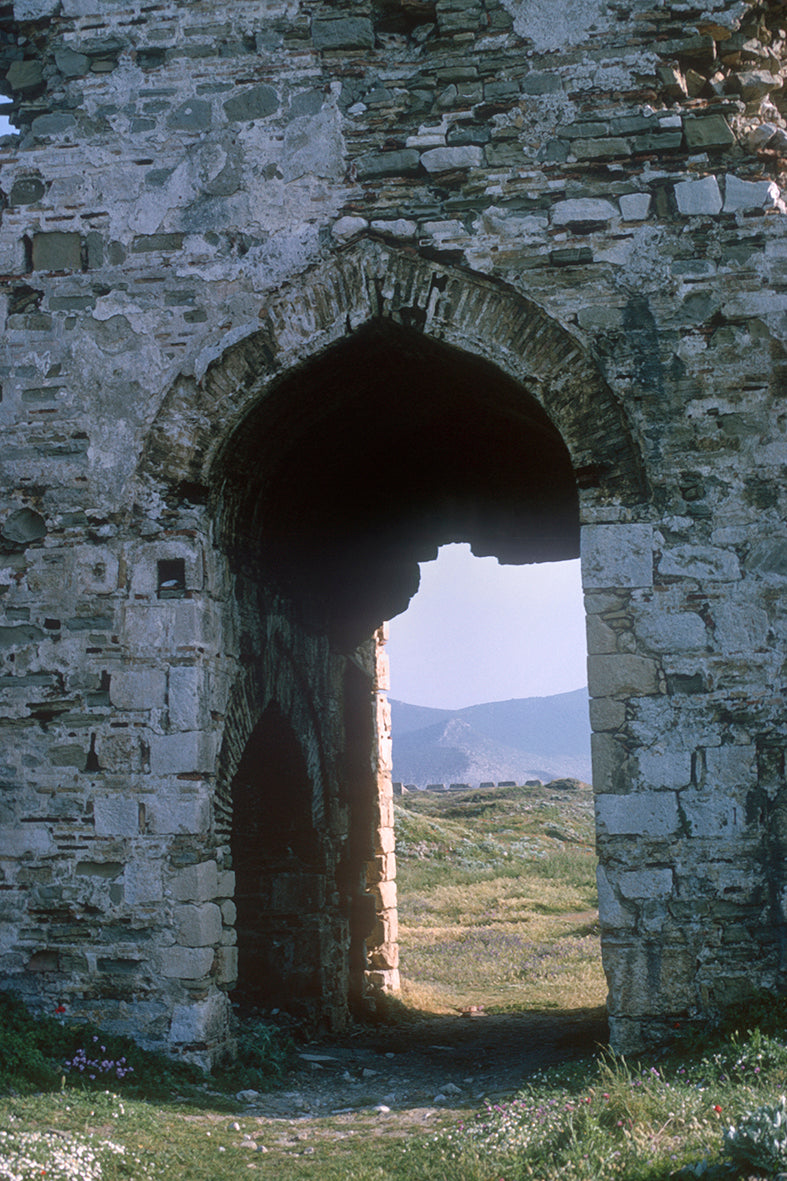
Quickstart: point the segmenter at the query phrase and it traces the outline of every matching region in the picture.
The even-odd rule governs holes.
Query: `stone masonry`
[[[787,985],[787,597],[787,216],[787,13],[783,0],[250,0],[224,5],[196,0],[6,0],[0,7],[0,83],[17,134],[0,139],[0,982],[45,1011],[57,1006],[206,1065],[232,1049],[230,1004],[287,1005],[333,1029],[398,985],[395,866],[384,622],[403,609],[417,587],[418,562],[452,539],[515,563],[583,556],[603,949],[613,1044],[627,1050],[761,989]]]

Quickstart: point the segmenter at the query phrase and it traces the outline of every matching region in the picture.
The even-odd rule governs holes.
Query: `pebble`
[[[391,1108],[384,1104],[377,1104],[373,1110],[381,1114],[390,1114]]]

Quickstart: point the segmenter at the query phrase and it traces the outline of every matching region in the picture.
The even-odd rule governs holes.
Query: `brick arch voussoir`
[[[360,238],[269,296],[261,309],[259,327],[223,349],[217,344],[216,355],[199,378],[180,378],[165,396],[148,436],[140,467],[141,478],[171,487],[185,481],[208,484],[214,459],[274,380],[313,359],[364,324],[385,318],[488,360],[524,386],[539,401],[563,437],[581,482],[594,486],[602,497],[631,505],[647,499],[644,465],[622,408],[583,345],[539,305],[507,284],[455,266],[447,266],[369,236]]]

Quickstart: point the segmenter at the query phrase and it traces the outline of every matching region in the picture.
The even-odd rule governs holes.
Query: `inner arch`
[[[418,562],[435,555],[438,544],[469,540],[474,553],[516,564],[579,556],[578,496],[571,460],[561,436],[537,401],[522,385],[485,360],[390,321],[374,321],[272,385],[219,454],[213,470],[219,505],[220,535],[236,566],[276,587],[296,607],[305,626],[328,635],[337,649],[349,652],[385,619],[403,611],[418,586]]]

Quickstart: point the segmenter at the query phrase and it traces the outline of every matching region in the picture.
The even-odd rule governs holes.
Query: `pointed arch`
[[[364,325],[386,322],[402,326],[489,362],[522,387],[539,403],[567,445],[578,486],[600,501],[636,505],[647,499],[644,465],[623,411],[597,366],[578,341],[533,301],[501,281],[427,259],[368,235],[354,242],[266,298],[260,312],[260,327],[225,347],[220,341],[198,377],[181,377],[166,394],[148,436],[139,468],[142,482],[164,494],[208,487],[211,469],[225,442],[283,374],[291,373]]]

